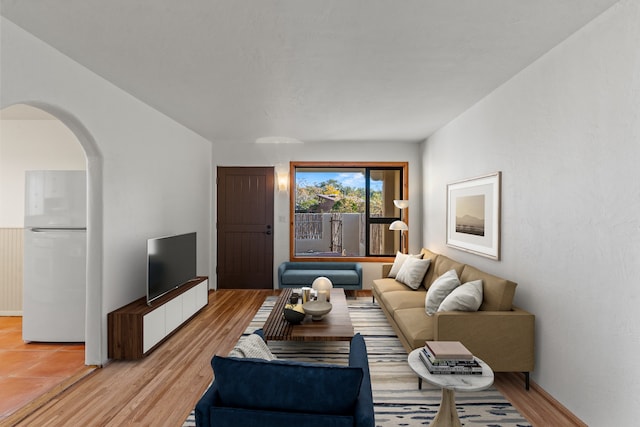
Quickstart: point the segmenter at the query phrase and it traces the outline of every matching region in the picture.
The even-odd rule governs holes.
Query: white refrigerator
[[[86,248],[86,171],[26,171],[23,304],[23,340],[45,342],[85,342]]]

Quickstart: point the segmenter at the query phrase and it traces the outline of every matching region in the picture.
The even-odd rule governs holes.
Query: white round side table
[[[493,384],[494,376],[492,369],[483,361],[476,357],[476,359],[482,368],[482,374],[478,375],[465,375],[455,374],[451,375],[435,374],[431,374],[418,355],[423,349],[419,348],[412,351],[408,357],[408,362],[411,369],[421,378],[431,384],[442,388],[442,395],[440,407],[436,416],[430,425],[432,427],[462,427],[456,410],[455,397],[455,391],[480,391],[488,388]]]

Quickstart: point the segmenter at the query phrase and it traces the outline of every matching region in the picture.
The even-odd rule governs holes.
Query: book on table
[[[472,355],[460,342],[455,342],[460,345],[452,345],[446,344],[443,346],[437,344],[429,345],[435,343],[428,340],[420,353],[420,358],[431,374],[482,374],[482,368]],[[434,353],[437,351],[438,356]]]
[[[459,360],[473,360],[473,355],[460,341],[426,341],[425,345],[436,359]]]

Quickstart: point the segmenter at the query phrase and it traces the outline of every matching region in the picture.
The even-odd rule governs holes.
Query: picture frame
[[[501,180],[503,174],[499,171],[490,174],[451,183],[447,185],[447,223],[446,244],[450,247],[496,260],[500,259],[501,198]]]

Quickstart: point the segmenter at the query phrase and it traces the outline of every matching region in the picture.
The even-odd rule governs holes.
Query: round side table
[[[476,357],[476,359],[482,367],[482,374],[478,375],[454,375],[431,374],[418,355],[423,349],[419,348],[412,351],[408,357],[408,362],[411,369],[421,378],[431,384],[442,388],[442,395],[440,407],[430,427],[462,427],[456,410],[455,397],[455,391],[480,391],[488,388],[493,384],[494,376],[492,369],[483,361]]]

